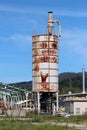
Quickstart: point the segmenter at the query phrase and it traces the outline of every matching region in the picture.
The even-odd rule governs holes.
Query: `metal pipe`
[[[52,35],[53,29],[53,24],[52,13],[54,12],[47,12],[49,13],[48,20],[48,34]]]
[[[49,13],[48,20],[48,34],[51,35],[52,35],[53,29],[53,23],[57,23],[58,25],[58,35],[60,38],[61,34],[61,25],[59,20],[56,20],[52,18],[52,13],[54,12],[51,11],[49,12],[47,13]]]
[[[37,92],[37,96],[38,104],[38,115],[40,112],[40,94],[41,93]]]
[[[28,96],[29,92],[27,92],[29,91],[25,92],[26,100],[26,109],[28,106]]]
[[[58,95],[58,91],[56,94],[56,108],[58,112],[59,106]]]

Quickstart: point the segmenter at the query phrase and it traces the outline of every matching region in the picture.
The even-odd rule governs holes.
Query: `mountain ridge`
[[[60,94],[67,93],[69,92],[67,91],[70,91],[74,93],[77,92],[81,92],[82,90],[82,72],[77,72],[79,73],[73,72],[62,72],[64,73],[60,73],[59,76],[59,92]],[[14,85],[14,86],[19,88],[26,89],[29,91],[33,90],[32,89],[32,81],[24,81],[22,82],[12,83],[9,85]],[[87,72],[85,72],[85,84],[87,84]]]

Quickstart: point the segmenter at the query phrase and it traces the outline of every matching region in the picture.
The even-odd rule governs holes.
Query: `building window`
[[[76,114],[80,114],[80,108],[76,108]]]

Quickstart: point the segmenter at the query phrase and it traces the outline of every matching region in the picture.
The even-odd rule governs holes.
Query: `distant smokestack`
[[[82,89],[82,93],[85,93],[85,69],[83,64],[82,73],[82,82],[83,86],[82,87],[83,91]]]

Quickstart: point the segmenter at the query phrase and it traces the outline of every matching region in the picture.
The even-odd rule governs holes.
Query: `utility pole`
[[[83,84],[82,89],[82,93],[85,93],[85,68],[83,64],[82,73],[82,86]]]

